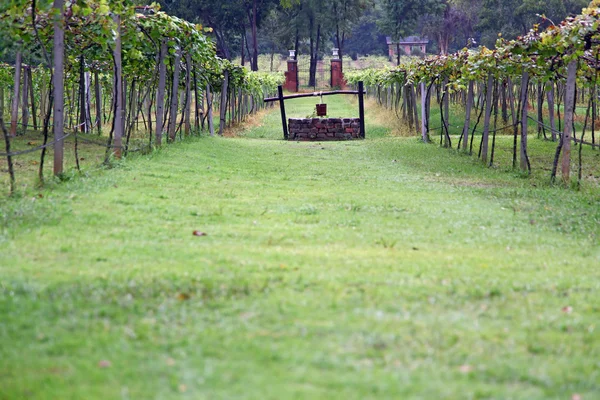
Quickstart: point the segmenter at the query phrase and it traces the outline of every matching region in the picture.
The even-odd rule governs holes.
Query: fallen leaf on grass
[[[112,365],[110,361],[106,360],[100,360],[98,363],[98,367],[103,368],[108,368]]]
[[[193,233],[194,236],[207,236],[207,233],[197,230],[194,230]]]
[[[180,384],[178,388],[179,388],[179,391],[183,393],[184,392],[186,392],[187,388],[188,387],[184,384]]]
[[[190,299],[190,295],[186,293],[180,293],[177,295],[177,299],[181,301],[189,300]]]
[[[459,371],[463,373],[468,373],[472,371],[473,369],[473,367],[465,364],[466,365],[462,365],[459,367]]]
[[[36,144],[36,142],[30,141],[26,143],[28,144],[27,145],[31,146],[35,146]]]
[[[172,366],[175,365],[175,361],[174,359],[169,357],[168,359],[167,357],[166,363],[168,366]]]

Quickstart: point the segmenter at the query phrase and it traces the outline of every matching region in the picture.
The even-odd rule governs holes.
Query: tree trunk
[[[562,178],[565,183],[569,181],[570,177],[571,149],[571,143],[573,132],[573,124],[575,101],[577,66],[577,60],[573,60],[568,64],[567,71],[567,81],[565,93],[564,124],[564,132],[562,136],[562,159],[561,166]]]
[[[310,22],[311,26],[310,51],[311,51],[310,58],[310,62],[309,81],[308,85],[316,88],[316,73],[318,61],[319,46],[321,31],[321,25],[317,23],[316,41],[315,39],[313,43],[312,31],[313,23],[312,18]]]
[[[15,137],[17,132],[18,114],[20,95],[21,70],[22,68],[22,56],[20,50],[16,54],[15,68],[14,79],[14,86],[12,104],[11,117],[10,136]],[[62,8],[62,2],[61,5]]]
[[[257,27],[257,15],[258,11],[257,0],[253,0],[252,17],[252,40],[253,44],[252,67],[252,71],[258,71],[258,50]]]
[[[295,49],[294,56],[294,60],[297,60],[298,58],[299,44],[300,38],[299,29],[300,28],[296,27],[295,39],[294,46],[294,51]]]
[[[54,0],[53,8],[59,17],[55,18],[54,23],[53,54],[54,71],[53,80],[53,96],[54,100],[53,111],[54,119],[53,117],[54,147],[54,162],[53,169],[54,175],[61,175],[63,172],[63,159],[64,145],[63,141],[64,131],[64,31],[63,24],[64,18],[63,16],[64,0]]]
[[[164,124],[163,115],[164,117],[166,82],[166,68],[165,59],[167,55],[167,39],[162,39],[159,60],[159,78],[157,98],[156,103],[156,125],[155,142],[156,146],[160,146],[162,143],[162,135]],[[151,114],[148,118],[152,118]]]
[[[245,26],[242,26],[242,31],[241,46],[241,66],[244,66],[245,64],[245,45],[244,45],[246,41],[246,30]]]

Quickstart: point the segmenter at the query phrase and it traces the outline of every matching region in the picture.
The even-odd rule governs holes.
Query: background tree
[[[333,24],[335,45],[339,50],[339,55],[341,59],[344,53],[346,40],[352,33],[354,27],[366,9],[373,6],[373,1],[369,0],[332,0],[328,2],[329,11]]]

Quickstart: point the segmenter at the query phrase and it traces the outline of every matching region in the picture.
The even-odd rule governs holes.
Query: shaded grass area
[[[51,143],[46,149],[43,174],[45,186],[52,187],[61,180],[68,180],[73,178],[78,174],[77,167],[77,160],[81,170],[85,173],[90,173],[100,168],[106,157],[106,149],[108,138],[108,129],[101,136],[95,133],[87,134],[79,133],[77,141],[73,133],[64,140],[64,176],[60,179],[53,177],[53,161],[54,151],[52,143],[54,139],[53,135],[49,135],[47,143]],[[40,164],[41,149],[12,157],[15,173],[17,194],[22,195],[36,189],[39,185],[38,173]],[[43,136],[41,131],[28,130],[21,133],[16,137],[11,139],[11,153],[32,150],[44,144]],[[147,135],[138,130],[130,139],[129,152],[149,151]],[[3,189],[8,187],[9,183],[7,158],[0,156],[0,184]],[[0,193],[0,197],[8,195],[8,188]],[[2,146],[1,154],[5,152],[4,146]],[[125,146],[126,139],[122,138]]]
[[[483,168],[477,161],[409,139],[383,137],[354,142],[312,143],[202,137],[188,140],[86,177],[61,184],[41,198],[3,201],[5,217],[0,238],[0,398],[68,399],[73,398],[428,398],[565,399],[576,393],[590,400],[600,392],[600,340],[598,336],[600,272],[598,188],[588,185],[580,193],[546,186],[502,170]],[[267,114],[264,125],[244,134],[248,137],[275,136],[278,129]],[[194,230],[205,232],[207,236],[192,236]]]

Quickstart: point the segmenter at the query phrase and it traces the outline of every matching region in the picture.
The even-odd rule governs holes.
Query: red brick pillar
[[[331,59],[331,87],[334,88],[344,89],[346,84],[343,74],[342,65],[342,59]]]
[[[291,92],[298,92],[298,75],[297,60],[289,59],[287,62],[287,70],[285,73],[285,80],[284,89]]]

